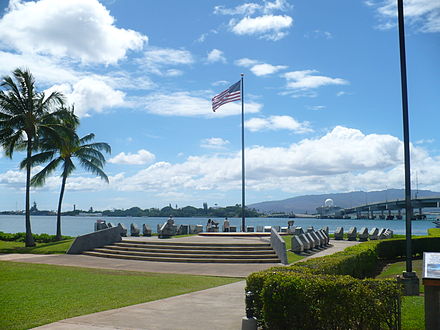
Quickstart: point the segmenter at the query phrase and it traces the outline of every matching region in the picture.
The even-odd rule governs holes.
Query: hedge
[[[261,272],[250,275],[249,280],[253,283],[264,283],[254,295],[261,299],[247,300],[248,304],[260,304],[256,318],[261,321],[259,325],[266,329],[314,329],[383,329],[388,328],[393,329],[398,328],[400,303],[400,291],[393,280],[376,280],[370,279],[358,280],[348,276],[318,275],[303,273],[270,272]]]
[[[25,241],[26,233],[22,232],[18,233],[5,233],[0,231],[0,240],[5,241],[14,241],[23,242]],[[42,243],[56,242],[56,235],[51,235],[44,233],[40,234],[32,234],[33,237],[35,242]],[[62,240],[69,239],[73,238],[72,237],[68,236],[62,236]]]
[[[396,281],[364,279],[373,275],[381,259],[391,259],[405,255],[405,240],[400,238],[361,243],[329,256],[309,260],[285,267],[275,267],[248,276],[246,289],[247,293],[246,306],[248,317],[254,316],[264,329],[393,329],[399,328],[401,290]],[[440,252],[440,237],[418,237],[412,239],[413,255],[420,255],[425,251]]]
[[[440,236],[440,228],[429,228],[428,231],[428,235],[431,236]]]

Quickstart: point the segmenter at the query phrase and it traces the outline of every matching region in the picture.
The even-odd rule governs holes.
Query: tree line
[[[138,207],[134,207],[124,210],[106,210],[102,212],[102,216],[112,216],[125,217],[129,216],[134,217],[170,217],[168,216],[177,217],[242,217],[242,210],[241,205],[237,205],[233,206],[221,207],[197,208],[192,206],[188,206],[181,208],[172,208],[170,205],[160,209],[156,208],[142,209]],[[258,217],[262,215],[255,210],[246,208],[245,213],[245,217]]]
[[[26,171],[25,208],[25,228],[26,232],[25,243],[26,247],[35,246],[31,228],[30,209],[30,187],[43,186],[47,178],[57,170],[60,170],[61,184],[57,210],[56,239],[61,240],[61,210],[67,179],[78,165],[108,182],[108,178],[103,170],[105,163],[105,158],[102,152],[111,153],[111,148],[107,143],[99,142],[93,142],[95,135],[91,133],[79,138],[77,131],[80,123],[79,118],[74,114],[74,105],[67,105],[65,96],[61,92],[54,91],[49,94],[38,91],[35,85],[35,80],[30,71],[17,68],[12,72],[12,76],[4,76],[0,83],[0,143],[6,156],[12,158],[16,151],[25,152],[25,157],[20,163],[20,169]],[[42,170],[31,177],[31,169],[37,166],[43,166]]]

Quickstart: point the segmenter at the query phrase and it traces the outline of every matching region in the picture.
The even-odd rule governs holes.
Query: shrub
[[[429,228],[428,231],[428,235],[431,236],[440,236],[440,228]]]
[[[384,259],[393,259],[406,256],[406,244],[405,239],[392,239],[388,240],[378,241],[376,248],[377,253],[379,258]],[[420,237],[412,237],[412,252],[413,256],[422,256],[424,252],[440,252],[440,237],[435,237],[424,236]]]
[[[343,251],[324,257],[311,259],[291,266],[283,267],[274,267],[262,272],[254,273],[248,276],[246,289],[250,294],[246,301],[246,307],[249,314],[255,316],[262,328],[277,329],[360,329],[397,328],[400,311],[400,288],[395,280],[374,280],[365,278],[373,275],[381,259],[392,259],[406,255],[405,239],[400,238],[386,240],[370,241],[347,248]],[[421,255],[424,251],[440,252],[440,237],[417,237],[412,239],[413,256]]]
[[[373,274],[377,266],[377,261],[378,257],[376,251],[376,247],[377,243],[373,242],[373,243],[368,242],[365,244],[361,244],[348,248],[341,252],[336,253],[332,255],[319,258],[311,259],[307,261],[298,263],[297,265],[313,269],[322,274],[341,275],[349,275],[358,278],[364,278]]]
[[[26,233],[22,232],[18,233],[5,233],[0,231],[0,240],[7,241],[13,241],[24,242],[25,240]],[[56,242],[56,235],[49,235],[45,233],[41,234],[33,234],[33,239],[34,237],[35,242],[42,243]],[[72,237],[68,236],[62,236],[62,240],[69,239],[73,238]]]
[[[261,293],[261,302],[259,319],[262,327],[268,329],[372,329],[397,328],[399,317],[399,305],[400,291],[394,282],[390,280],[357,280],[349,276],[322,275],[288,272],[270,272],[253,279],[264,282]]]

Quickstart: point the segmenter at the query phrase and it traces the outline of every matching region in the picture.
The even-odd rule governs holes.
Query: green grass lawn
[[[282,235],[284,236],[280,236],[284,239],[286,246],[288,261],[289,265],[290,264],[296,261],[300,260],[304,258],[304,256],[299,255],[291,251],[291,241],[292,235]]]
[[[62,254],[66,253],[72,243],[74,239],[62,240],[64,241],[45,243],[37,243],[36,247],[25,247],[24,242],[10,241],[0,241],[0,253],[18,253],[41,254]],[[178,235],[173,238],[179,238],[191,236],[196,236],[194,235]]]
[[[408,296],[402,298],[402,310],[401,308],[402,316],[401,318],[402,322],[402,329],[407,330],[414,330],[425,329],[424,310],[424,296]]]
[[[66,240],[57,242],[45,243],[39,243],[34,247],[25,247],[25,242],[9,241],[0,241],[0,253],[19,253],[42,254],[61,254],[66,253],[70,246],[73,241],[73,239]]]
[[[234,278],[169,274],[162,274],[107,270],[81,268],[9,262],[0,262],[0,329],[25,329],[53,322],[67,318],[155,300],[239,281],[242,279]]]
[[[385,267],[382,271],[376,278],[395,278],[397,274],[398,275],[399,275],[403,274],[401,273],[406,270],[406,262],[404,261],[400,261],[393,263],[386,266]],[[412,261],[412,267],[414,272],[416,272],[416,273],[420,280],[421,280],[422,276],[423,260],[421,259],[417,259]],[[420,285],[420,292],[424,292],[424,288],[423,285]]]
[[[408,296],[402,298],[402,329],[425,329],[424,318],[424,296]],[[406,266],[405,261],[399,261],[394,263],[387,265],[382,271],[376,278],[394,278],[398,275],[401,275],[404,270],[405,272]],[[413,272],[414,270],[421,281],[422,274],[423,260],[419,259],[413,261]],[[424,286],[420,282],[420,291],[423,295],[424,290]]]

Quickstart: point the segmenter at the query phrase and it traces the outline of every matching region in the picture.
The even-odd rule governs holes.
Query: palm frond
[[[83,145],[88,142],[93,140],[95,138],[95,134],[91,133],[86,135],[80,139],[80,144]]]
[[[12,158],[13,153],[15,149],[19,150],[23,150],[23,145],[20,140],[22,140],[22,133],[21,131],[17,131],[8,137],[3,140],[2,143],[5,153],[6,156]]]
[[[11,92],[8,96],[10,97],[9,98],[13,95],[17,98],[23,107],[24,103],[24,100],[23,102],[22,96],[18,87],[15,83],[13,79],[9,76],[4,76],[6,77],[3,77],[1,85],[3,87],[7,87],[5,88],[11,91]]]
[[[23,160],[20,164],[20,169],[24,169],[28,163],[33,167],[34,166],[40,165],[54,158],[55,154],[55,151],[47,151],[36,154],[35,154],[30,157],[29,162],[27,158]]]
[[[111,148],[109,144],[108,143],[100,142],[96,142],[98,143],[93,143],[86,145],[90,148],[97,150],[101,150],[105,151],[105,152],[110,154],[111,152]]]
[[[100,161],[103,165],[105,162],[105,158],[100,151],[90,148],[82,146],[75,151],[74,155],[78,158],[93,159],[91,158],[96,159]]]
[[[42,109],[46,110],[54,106],[62,106],[65,102],[65,97],[62,93],[55,91],[53,91],[49,96],[45,97],[44,93],[42,98],[43,100],[41,104]]]
[[[79,161],[83,168],[84,168],[90,172],[95,174],[99,176],[108,183],[109,181],[107,176],[104,171],[93,163],[88,160],[84,159],[79,159]]]
[[[46,179],[52,172],[56,170],[62,160],[61,158],[57,158],[53,160],[47,165],[38,173],[32,177],[31,182],[31,186],[37,187],[40,186],[44,185]]]

